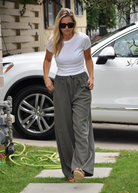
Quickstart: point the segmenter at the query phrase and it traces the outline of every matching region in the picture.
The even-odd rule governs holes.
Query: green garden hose
[[[15,160],[15,157],[18,157],[22,155],[25,151],[25,145],[22,144],[18,142],[13,141],[13,143],[17,144],[21,144],[23,146],[23,150],[18,154],[12,154],[9,156],[9,160],[13,163],[20,166],[20,165],[24,165],[36,167],[41,167],[41,166],[47,169],[60,169],[61,167],[61,165],[59,163],[57,153],[55,152],[50,151],[38,150],[38,152],[42,152],[44,154],[38,155],[33,155],[33,157],[40,163],[41,161],[41,164],[37,164],[33,163],[31,164],[27,162],[32,161],[29,158],[25,157],[21,157],[20,162],[18,163],[12,159],[13,156]],[[25,155],[26,156],[30,153],[35,153],[35,151],[31,151],[33,150],[26,152]],[[47,161],[47,164],[50,160],[52,162],[55,164],[48,164],[50,165],[45,164]],[[45,163],[42,163],[43,162]]]
[[[1,150],[0,153],[5,152],[5,150]]]

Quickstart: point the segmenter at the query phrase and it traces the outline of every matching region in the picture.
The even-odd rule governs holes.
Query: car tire
[[[13,125],[16,131],[20,134],[26,138],[33,139],[49,139],[54,136],[54,114],[53,97],[53,93],[46,88],[45,86],[39,85],[32,85],[34,86],[29,86],[21,90],[16,96],[13,100],[13,113],[15,117],[15,122]]]

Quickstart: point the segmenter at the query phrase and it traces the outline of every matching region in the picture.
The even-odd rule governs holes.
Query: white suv
[[[91,91],[92,95],[92,118],[93,122],[106,122],[113,123],[134,124],[138,124],[138,23],[134,23],[129,26],[120,29],[98,40],[92,44],[91,52],[94,63],[94,81],[95,85],[93,91]],[[6,57],[3,58],[4,82],[4,88],[0,89],[0,100],[6,100],[7,96],[11,96],[13,99],[13,113],[15,116],[15,121],[14,126],[17,131],[26,138],[39,139],[48,139],[54,135],[54,116],[53,97],[52,93],[45,87],[43,79],[43,63],[45,52],[38,52],[36,53],[32,53],[22,54]],[[57,69],[54,57],[52,60],[52,64],[49,75],[53,82]]]

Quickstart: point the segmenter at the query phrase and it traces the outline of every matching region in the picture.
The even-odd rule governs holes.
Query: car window
[[[115,51],[116,57],[138,57],[138,30],[135,31],[130,33],[122,37],[115,41],[114,45],[114,49]]]

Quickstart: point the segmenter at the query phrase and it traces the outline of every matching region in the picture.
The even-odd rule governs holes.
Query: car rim
[[[28,96],[22,100],[19,106],[18,111],[18,118],[20,123],[24,129],[32,133],[37,133],[37,134],[46,132],[50,130],[53,127],[54,123],[54,109],[53,102],[48,96],[41,94],[36,93]]]

